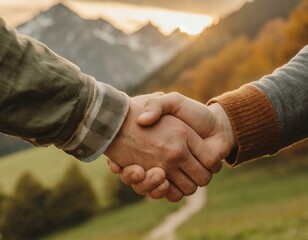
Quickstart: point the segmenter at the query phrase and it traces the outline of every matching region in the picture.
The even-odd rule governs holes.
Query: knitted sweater
[[[246,161],[269,154],[273,154],[281,149],[305,138],[308,136],[308,46],[306,46],[288,63],[271,74],[264,77],[258,81],[243,86],[237,90],[223,94],[223,95],[213,99],[211,102],[218,102],[224,109],[228,115],[236,135],[238,146],[230,155],[226,160],[231,166],[235,166]]]

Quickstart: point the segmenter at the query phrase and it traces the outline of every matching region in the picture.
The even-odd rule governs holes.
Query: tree
[[[84,176],[79,169],[74,163],[67,171],[62,179],[59,183],[54,189],[51,193],[48,199],[47,204],[49,223],[52,226],[56,228],[61,228],[75,224],[79,223],[89,218],[93,214],[97,207],[97,202],[96,197],[92,188],[88,180]]]
[[[122,183],[120,179],[115,175],[110,173],[106,175],[103,181],[104,192],[107,196],[107,200],[108,199],[112,207],[116,207],[121,206],[139,201],[143,199],[143,196],[136,194],[133,190],[131,186],[128,186]]]
[[[45,202],[48,195],[49,191],[42,186],[30,173],[24,173],[19,179],[17,184],[13,195],[7,203],[3,213],[2,232],[4,239],[30,239],[38,236],[43,233],[46,229],[46,225]]]
[[[280,56],[280,60],[282,64],[286,62],[292,58],[296,53],[308,43],[308,0],[302,0],[298,7],[294,10],[290,16],[289,21],[286,27],[285,32],[285,37],[283,45],[279,52]]]

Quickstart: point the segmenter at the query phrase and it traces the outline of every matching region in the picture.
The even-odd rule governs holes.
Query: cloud
[[[102,2],[119,2],[132,4],[146,6],[152,6],[165,8],[174,10],[183,11],[187,11],[196,13],[203,14],[218,16],[226,14],[226,13],[235,9],[242,5],[246,0],[174,0],[176,1],[170,0],[95,0]],[[94,1],[92,0],[82,0],[85,1]]]

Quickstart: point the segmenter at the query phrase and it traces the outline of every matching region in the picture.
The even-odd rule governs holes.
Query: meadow
[[[211,184],[208,188],[208,197],[207,204],[202,211],[195,215],[186,223],[178,229],[177,234],[180,239],[212,240],[229,239],[233,240],[248,239],[256,240],[267,239],[275,240],[308,239],[308,190],[307,186],[308,172],[308,154],[304,156],[288,158],[280,155],[270,159],[266,159],[243,165],[235,169],[224,167],[221,173],[215,176]],[[74,239],[78,240],[87,239],[91,240],[106,239],[132,240],[141,239],[153,228],[157,225],[170,213],[179,209],[183,202],[175,204],[168,203],[164,200],[156,201],[144,201],[101,213],[87,222],[70,229],[60,231],[44,238],[48,240]],[[30,171],[41,181],[45,184],[51,186],[60,179],[66,167],[77,161],[53,148],[46,149],[32,149],[5,157],[0,163],[0,183],[6,191],[11,192],[15,181],[23,171]],[[103,177],[108,170],[104,157],[91,164],[81,164],[80,168],[93,184],[94,188],[104,203],[104,194],[101,194]]]
[[[104,190],[107,186],[104,185],[104,178],[109,171],[105,157],[103,156],[91,163],[83,163],[68,155],[54,147],[50,147],[46,148],[33,148],[6,156],[0,159],[0,188],[6,193],[10,195],[13,191],[16,183],[20,175],[26,172],[30,172],[32,174],[43,184],[48,187],[52,187],[60,180],[67,169],[72,164],[78,165],[83,174],[89,179],[101,204],[106,204],[105,192]]]
[[[278,156],[274,159],[268,159],[258,162],[247,164],[235,169],[226,169],[215,177],[208,190],[208,202],[205,208],[198,214],[192,218],[178,230],[178,235],[180,239],[211,240],[237,240],[244,239],[259,240],[268,239],[273,240],[308,239],[308,155],[305,157],[295,158],[292,160],[288,160],[281,156]]]

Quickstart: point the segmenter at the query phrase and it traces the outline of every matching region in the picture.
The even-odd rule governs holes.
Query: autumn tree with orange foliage
[[[201,101],[206,102],[211,98],[226,91],[234,89],[242,85],[258,79],[267,74],[270,74],[273,70],[289,61],[298,51],[308,43],[308,0],[303,0],[299,6],[291,13],[288,21],[277,19],[271,21],[266,24],[255,39],[250,41],[244,36],[238,38],[232,41],[228,44],[216,55],[204,58],[197,66],[188,70],[182,72],[173,84],[164,90],[165,92],[173,91],[177,91],[185,95]]]

